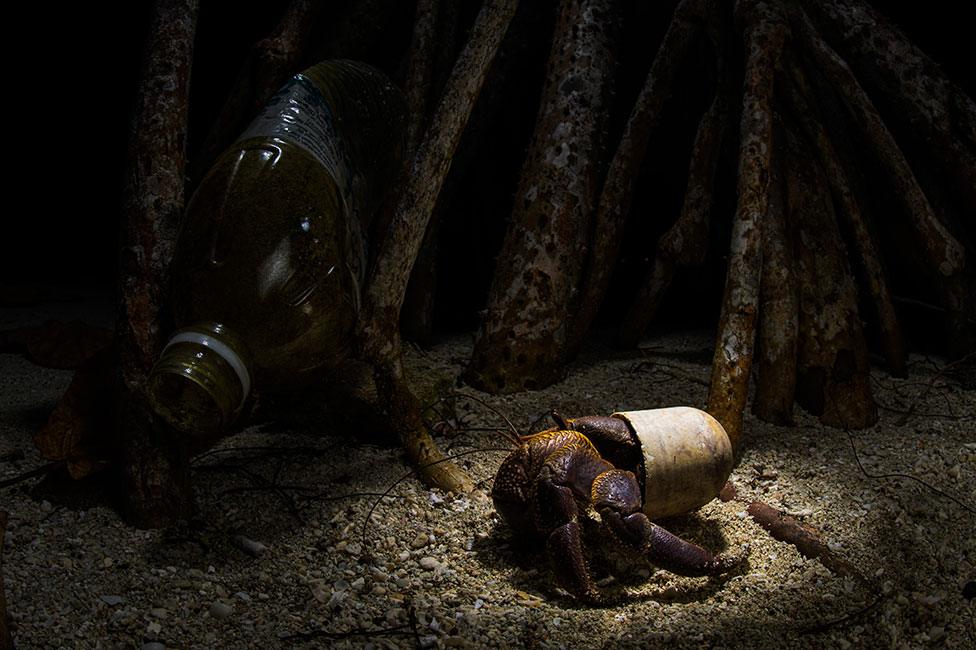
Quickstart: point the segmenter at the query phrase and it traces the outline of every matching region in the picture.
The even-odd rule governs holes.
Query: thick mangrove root
[[[797,367],[797,401],[827,425],[844,428],[864,428],[876,422],[878,414],[871,392],[866,346],[858,312],[857,291],[847,259],[845,245],[841,237],[825,175],[817,160],[809,157],[807,144],[795,134],[793,125],[786,123],[782,130],[785,150],[788,215],[794,229],[794,245],[799,283],[799,341]]]
[[[600,171],[601,138],[606,134],[606,117],[614,69],[610,53],[617,19],[613,14],[615,4],[606,0],[564,0],[560,6],[539,113],[516,195],[514,213],[498,262],[488,300],[487,314],[479,332],[466,377],[475,386],[494,393],[545,387],[563,376],[572,331],[574,295],[588,247],[588,236]]]
[[[762,420],[782,425],[792,424],[796,384],[796,370],[798,339],[799,300],[792,237],[787,225],[786,204],[782,164],[783,156],[779,139],[775,139],[773,157],[774,165],[770,181],[768,210],[763,228],[763,265],[760,292],[760,337],[758,358],[756,366],[756,391],[753,403],[753,413]]]
[[[775,70],[788,30],[784,18],[765,3],[744,0],[736,4],[736,18],[745,26],[747,57],[740,138],[740,153],[738,187],[738,204],[733,222],[728,273],[713,362],[708,410],[726,429],[734,447],[738,448],[753,356],[762,256],[762,221],[767,212],[769,200],[768,188],[772,138],[772,104]]]

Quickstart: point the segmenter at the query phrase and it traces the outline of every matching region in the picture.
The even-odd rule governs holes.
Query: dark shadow
[[[46,423],[52,412],[57,402],[56,399],[39,404],[34,404],[28,407],[10,410],[5,415],[4,419],[9,426],[22,428],[32,432],[37,431]]]

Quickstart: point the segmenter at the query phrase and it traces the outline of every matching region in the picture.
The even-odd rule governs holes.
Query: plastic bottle
[[[150,376],[150,397],[154,410],[177,429],[196,435],[222,431],[236,419],[253,388],[278,389],[301,383],[318,371],[336,366],[348,357],[366,263],[364,231],[398,169],[406,108],[402,95],[378,70],[350,61],[326,61],[294,76],[209,171],[189,202],[172,264],[172,310],[177,330],[168,341]]]

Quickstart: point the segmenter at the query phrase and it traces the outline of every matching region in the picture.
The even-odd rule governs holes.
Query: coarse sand
[[[861,570],[867,583],[836,576],[789,545],[773,539],[745,514],[742,502],[712,502],[696,513],[661,523],[673,531],[716,552],[749,545],[747,565],[723,578],[683,578],[619,556],[597,532],[587,537],[593,573],[614,605],[598,608],[582,605],[556,586],[543,545],[507,528],[493,510],[488,491],[507,444],[494,428],[505,426],[500,416],[470,399],[442,405],[441,416],[461,428],[437,439],[451,454],[491,447],[458,458],[478,483],[475,492],[459,496],[429,489],[412,477],[393,484],[410,471],[396,445],[321,406],[314,391],[192,460],[198,515],[169,530],[139,530],[126,526],[104,498],[104,487],[97,479],[66,487],[57,481],[33,479],[0,491],[0,509],[10,512],[2,558],[8,606],[16,648],[538,647],[975,648],[976,514],[907,478],[870,478],[860,470],[850,447],[852,441],[868,474],[908,473],[972,505],[976,502],[976,395],[940,370],[942,361],[912,355],[909,379],[899,380],[875,369],[871,382],[882,413],[877,426],[850,434],[826,427],[797,407],[793,427],[770,426],[746,414],[743,455],[731,478],[741,498],[761,500],[817,528],[831,549]],[[637,351],[620,352],[594,342],[571,367],[565,381],[544,390],[497,397],[459,388],[486,401],[524,431],[554,408],[569,416],[678,405],[705,406],[711,341],[703,332],[649,337]],[[43,464],[30,440],[70,381],[71,373],[37,368],[13,355],[0,355],[0,481]],[[471,353],[470,335],[408,353],[416,376],[454,379]],[[5,311],[2,327],[48,318],[51,310]]]

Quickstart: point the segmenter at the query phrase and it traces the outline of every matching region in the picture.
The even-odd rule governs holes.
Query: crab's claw
[[[650,521],[640,509],[640,500],[634,498],[639,489],[632,473],[614,469],[603,473],[594,480],[592,488],[592,503],[610,532],[627,547],[655,565],[676,574],[687,576],[713,576],[722,574],[738,566],[745,558],[747,547],[740,553],[716,556],[700,546],[684,540]]]

